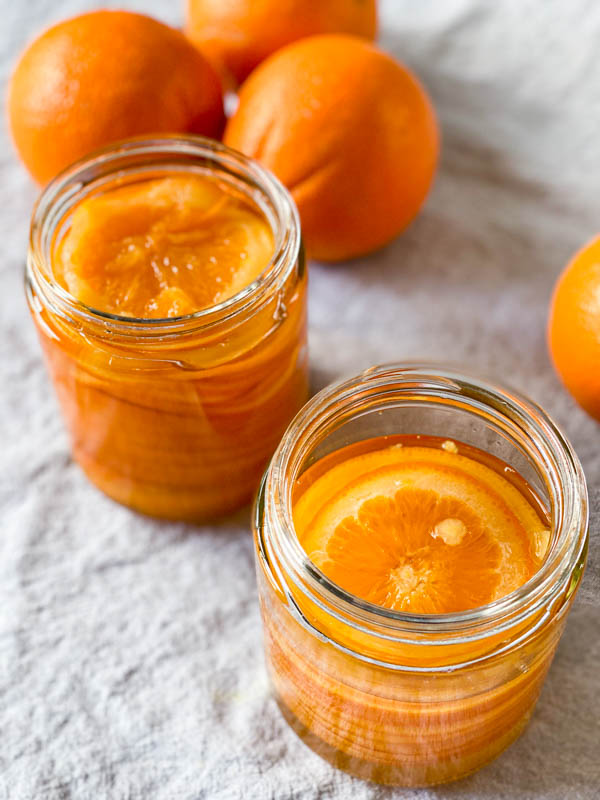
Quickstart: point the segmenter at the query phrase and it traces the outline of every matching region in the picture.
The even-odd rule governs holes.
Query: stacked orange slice
[[[298,498],[294,508],[294,523],[301,543],[314,564],[338,586],[366,601],[394,610],[419,614],[459,612],[481,606],[505,596],[527,581],[540,565],[549,540],[549,532],[537,510],[513,482],[473,457],[454,452],[457,447],[438,448],[394,445],[341,460],[314,480]]]
[[[273,252],[273,234],[264,216],[231,188],[203,175],[173,175],[117,188],[86,199],[73,212],[70,227],[60,246],[55,264],[56,277],[76,298],[90,307],[122,316],[141,318],[163,318],[181,316],[215,305],[229,298],[254,281],[268,265]]]

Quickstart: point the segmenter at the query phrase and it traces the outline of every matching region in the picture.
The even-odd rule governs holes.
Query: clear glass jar
[[[144,513],[167,518],[199,520],[229,512],[249,501],[286,425],[306,400],[308,390],[306,334],[306,273],[297,212],[288,191],[269,172],[231,149],[201,137],[176,136],[125,141],[98,152],[67,169],[45,188],[34,210],[26,272],[27,297],[71,439],[73,455],[95,485],[116,500]],[[75,300],[54,278],[52,267],[54,255],[76,205],[89,196],[138,181],[181,173],[209,174],[245,194],[264,215],[274,232],[274,257],[254,283],[218,305],[185,316],[163,320],[120,317],[92,309]]]
[[[267,664],[276,697],[284,715],[306,742],[336,766],[358,776],[379,782],[409,786],[430,785],[460,778],[494,758],[521,733],[533,710],[581,578],[587,550],[587,490],[579,461],[567,441],[543,410],[519,395],[471,377],[433,366],[400,365],[376,367],[350,380],[329,387],[311,399],[289,426],[264,476],[255,507],[255,538],[258,580]],[[340,589],[309,561],[295,535],[292,518],[293,489],[299,476],[320,458],[353,442],[389,434],[420,434],[460,440],[504,461],[521,474],[546,507],[551,521],[551,539],[544,562],[531,579],[514,592],[486,606],[458,613],[431,615],[401,613],[370,604]]]

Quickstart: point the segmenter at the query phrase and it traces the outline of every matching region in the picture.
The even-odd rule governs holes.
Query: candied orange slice
[[[548,543],[549,535],[536,511],[515,486],[486,465],[448,449],[421,447],[389,447],[342,461],[314,481],[295,504],[294,519],[299,539],[311,560],[336,584],[362,599],[391,609],[415,613],[448,613],[479,607],[508,594],[529,579],[541,562],[540,542]]]
[[[151,180],[110,190],[83,200],[72,214],[71,224],[58,249],[54,267],[56,277],[73,296],[90,307],[122,316],[142,318],[163,318],[181,316],[222,302],[253,282],[269,263],[274,247],[272,231],[263,215],[244,198],[215,180],[203,175],[182,175]]]

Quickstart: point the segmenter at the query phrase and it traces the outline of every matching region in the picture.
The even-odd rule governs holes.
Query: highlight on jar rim
[[[427,785],[457,779],[490,761],[519,735],[532,712],[582,574],[587,548],[587,494],[581,466],[568,441],[543,410],[517,393],[437,365],[377,366],[354,378],[330,386],[311,399],[289,426],[265,475],[255,507],[255,543],[267,665],[277,700],[286,718],[307,743],[336,766],[364,778],[405,786]]]

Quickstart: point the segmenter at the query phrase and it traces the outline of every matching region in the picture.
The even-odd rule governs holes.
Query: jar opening
[[[433,365],[406,364],[377,366],[351,379],[334,384],[312,398],[290,425],[266,473],[262,491],[263,509],[258,508],[257,529],[262,537],[263,556],[280,571],[279,586],[291,579],[297,589],[334,615],[360,626],[379,626],[379,636],[394,638],[405,633],[484,635],[480,628],[501,630],[503,625],[512,626],[522,617],[538,612],[551,598],[573,593],[572,578],[575,570],[578,582],[583,566],[587,533],[587,493],[581,465],[567,440],[543,410],[521,395],[473,377]],[[362,600],[335,585],[308,559],[295,534],[292,518],[292,486],[303,470],[326,452],[336,450],[344,443],[370,437],[375,429],[384,432],[391,419],[397,427],[386,432],[435,434],[444,429],[445,435],[489,450],[511,451],[511,458],[503,458],[544,490],[548,505],[552,534],[546,558],[532,577],[515,591],[487,605],[461,612],[421,615],[391,610]]]
[[[42,192],[34,208],[32,219],[26,277],[29,294],[35,293],[57,312],[88,323],[108,325],[118,334],[139,337],[167,336],[209,326],[258,305],[284,285],[299,261],[302,266],[299,216],[292,198],[275,176],[252,160],[218,142],[198,136],[171,135],[158,138],[136,138],[115,143],[80,160],[58,175]],[[103,191],[110,183],[114,187],[165,175],[190,171],[215,177],[242,192],[267,220],[273,232],[274,250],[271,259],[257,278],[232,296],[219,303],[182,316],[150,319],[122,316],[90,307],[79,301],[57,281],[50,266],[56,239],[74,207],[85,198]]]

